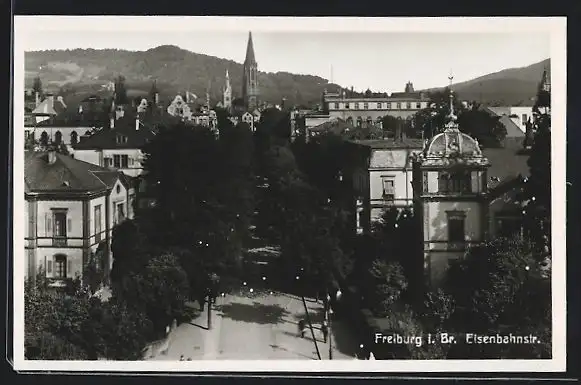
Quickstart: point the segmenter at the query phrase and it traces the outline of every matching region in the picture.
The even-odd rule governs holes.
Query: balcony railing
[[[67,245],[67,238],[65,237],[53,237],[52,241],[52,245],[55,247],[66,247]]]

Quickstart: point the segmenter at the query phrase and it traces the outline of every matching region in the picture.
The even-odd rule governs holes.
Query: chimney
[[[40,103],[40,94],[37,90],[35,93],[35,109]]]
[[[54,95],[50,95],[46,98],[48,98],[48,102],[49,106],[54,108]]]
[[[114,129],[115,127],[115,118],[112,116],[111,115],[110,122],[110,129]]]
[[[140,126],[140,120],[138,115],[135,120],[135,127],[136,131],[138,131]]]
[[[55,163],[57,158],[56,153],[56,149],[53,147],[51,147],[48,151],[48,163],[51,165]]]

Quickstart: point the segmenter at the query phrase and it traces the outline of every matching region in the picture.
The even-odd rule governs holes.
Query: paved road
[[[179,360],[181,356],[195,360],[205,359],[210,360],[223,360],[302,359],[317,359],[316,349],[310,332],[306,333],[305,338],[299,338],[297,322],[305,316],[304,306],[300,297],[284,294],[246,295],[242,293],[237,295],[230,295],[218,299],[212,310],[212,330],[207,330],[207,311],[205,311],[190,323],[185,323],[179,326],[171,333],[168,354],[154,357],[153,360]],[[349,334],[347,328],[339,321],[335,321],[333,325],[334,339],[340,345],[334,345],[333,359],[352,359],[357,344]],[[322,304],[308,298],[307,304],[315,332],[322,358],[329,359],[329,343],[323,343],[323,336],[319,329],[322,319]]]

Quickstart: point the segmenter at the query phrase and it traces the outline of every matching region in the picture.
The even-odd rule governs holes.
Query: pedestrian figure
[[[188,356],[187,361],[192,361],[192,359],[193,358],[189,357]]]
[[[327,343],[327,340],[329,331],[328,326],[326,321],[323,321],[321,328],[321,330],[323,334],[324,339],[324,343]]]
[[[306,329],[306,321],[301,319],[298,323],[299,333],[302,339],[303,338],[304,338],[305,329]]]
[[[184,361],[184,355],[181,355],[179,361]]]

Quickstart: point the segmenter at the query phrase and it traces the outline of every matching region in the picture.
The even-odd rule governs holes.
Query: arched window
[[[48,144],[48,135],[46,131],[43,131],[40,138],[40,144],[43,146],[47,146]]]
[[[357,117],[357,126],[360,127],[362,126],[362,119],[361,117]]]
[[[58,145],[62,143],[62,133],[59,131],[55,132],[54,143]]]
[[[348,117],[346,121],[347,121],[348,124],[353,125],[353,119],[352,117]]]
[[[76,131],[72,131],[70,135],[70,141],[71,145],[76,145],[78,142],[78,133],[77,135]]]

